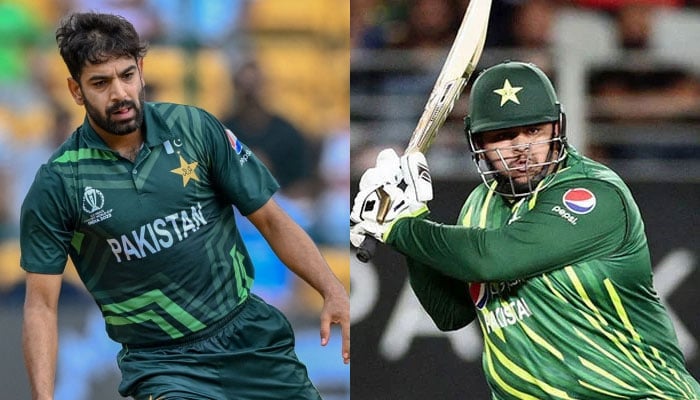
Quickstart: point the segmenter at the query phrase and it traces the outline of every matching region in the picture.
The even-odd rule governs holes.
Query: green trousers
[[[138,348],[125,345],[118,355],[118,363],[122,373],[122,381],[119,387],[119,393],[124,396],[131,396],[136,400],[175,399],[254,400],[275,399],[301,400],[320,399],[319,393],[309,379],[305,365],[300,362],[294,350],[294,334],[288,320],[281,312],[252,294],[235,312],[207,332],[205,336],[179,344],[160,347]]]

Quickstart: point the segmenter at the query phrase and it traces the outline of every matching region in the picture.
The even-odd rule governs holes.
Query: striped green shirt
[[[547,178],[549,184],[535,195],[515,202],[507,201],[482,184],[471,193],[462,210],[458,226],[445,226],[418,219],[397,222],[388,242],[410,258],[412,286],[434,319],[453,329],[468,323],[476,313],[484,338],[483,367],[494,399],[696,399],[700,394],[700,387],[686,370],[673,327],[653,287],[651,265],[642,219],[630,192],[618,176],[602,165],[579,155],[572,150],[566,164],[558,173]],[[444,288],[441,294],[420,279],[437,281]],[[419,268],[429,268],[442,274],[432,278]]]
[[[256,210],[268,201],[278,188],[277,183],[260,161],[211,115],[195,107],[164,103],[145,103],[145,144],[133,164],[108,148],[86,120],[40,169],[22,207],[21,218],[21,266],[30,273],[61,274],[70,255],[82,280],[103,312],[109,336],[116,341],[127,344],[159,343],[183,337],[206,328],[226,315],[249,295],[254,276],[253,266],[236,227],[232,204],[245,216]]]

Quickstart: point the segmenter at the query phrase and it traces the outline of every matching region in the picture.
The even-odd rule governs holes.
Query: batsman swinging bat
[[[425,153],[433,142],[439,129],[443,124],[466,85],[470,76],[478,64],[485,42],[492,0],[471,0],[446,60],[430,95],[423,112],[414,130],[404,153],[419,151]],[[367,262],[373,257],[377,240],[367,235],[357,251],[357,258],[363,262]],[[389,200],[387,196],[378,193],[380,200],[380,212],[377,219],[381,222],[385,218]]]

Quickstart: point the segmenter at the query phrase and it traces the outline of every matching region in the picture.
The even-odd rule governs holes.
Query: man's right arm
[[[53,399],[57,354],[58,340],[57,311],[58,301],[62,280],[62,275],[27,273],[26,278],[26,291],[24,309],[23,331],[22,335],[24,356],[30,384],[33,400]]]
[[[469,296],[468,284],[442,274],[419,262],[409,257],[406,257],[409,275],[409,282],[416,296],[424,309],[441,331],[450,331],[459,329],[471,323],[476,317],[475,307]]]

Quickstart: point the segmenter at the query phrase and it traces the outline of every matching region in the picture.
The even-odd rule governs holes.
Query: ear
[[[137,59],[137,67],[140,73],[140,76],[142,87],[145,86],[145,83],[143,71],[143,57]]]
[[[84,105],[84,102],[82,93],[79,82],[72,77],[68,77],[67,80],[68,88],[76,104],[81,106]]]

